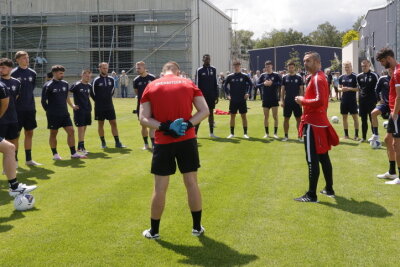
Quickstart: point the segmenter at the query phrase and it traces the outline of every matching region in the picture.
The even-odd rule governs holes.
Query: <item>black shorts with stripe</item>
[[[394,138],[400,138],[400,118],[398,118],[395,120],[390,116],[389,118],[387,130],[387,133],[391,133],[392,134]]]

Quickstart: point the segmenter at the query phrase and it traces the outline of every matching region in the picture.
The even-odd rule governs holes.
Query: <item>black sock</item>
[[[268,136],[269,132],[269,127],[265,127],[265,132]]]
[[[389,174],[393,175],[396,174],[396,161],[389,161],[389,166],[390,166],[389,170]]]
[[[148,137],[143,137],[144,143],[146,145],[148,145]]]
[[[151,235],[154,235],[159,233],[159,230],[160,220],[157,220],[151,219],[151,229],[150,231]]]
[[[359,129],[355,129],[355,137],[358,137]]]
[[[114,136],[115,142],[117,144],[119,144],[120,143],[119,136]]]
[[[25,150],[26,160],[27,162],[32,160],[31,151],[32,150]]]
[[[274,127],[274,133],[276,136],[278,129],[278,127]]]
[[[18,150],[15,150],[15,160],[18,161]]]
[[[373,127],[373,132],[375,135],[379,135],[378,128],[379,127]]]
[[[247,135],[247,131],[248,127],[243,127],[244,133],[246,135]]]
[[[85,149],[84,145],[84,141],[79,141],[78,144],[78,150],[84,150]]]
[[[191,212],[193,220],[193,229],[198,230],[196,231],[200,231],[201,229],[201,220],[202,210],[194,212],[193,211]]]
[[[155,142],[155,138],[151,138],[152,147],[154,147]]]
[[[76,153],[76,149],[75,146],[71,146],[70,149],[71,155],[74,155]]]
[[[51,150],[53,154],[53,155],[58,154],[57,149],[58,148],[51,148]]]
[[[285,138],[288,138],[288,134],[286,132],[285,134]]]
[[[9,187],[14,190],[18,188],[19,182],[18,184],[17,178],[15,178],[13,179],[8,181],[9,183]]]
[[[214,134],[213,133],[214,126],[213,123],[210,123],[209,126],[210,134]]]
[[[345,137],[348,137],[349,136],[348,131],[348,129],[344,129]]]
[[[100,136],[101,141],[102,145],[105,145],[106,143],[104,136]]]
[[[234,128],[236,127],[230,127],[231,134],[234,135]]]

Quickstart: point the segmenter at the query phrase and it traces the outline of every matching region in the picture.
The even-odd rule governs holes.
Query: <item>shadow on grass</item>
[[[339,145],[354,146],[359,146],[360,144],[359,142],[353,143],[348,142],[346,141],[340,140]]]
[[[234,138],[236,139],[220,138],[202,138],[205,139],[209,140],[213,142],[226,143],[232,143],[237,144],[241,142],[241,139],[238,139]]]
[[[106,148],[105,147],[104,152],[111,154],[128,154],[133,151],[131,150],[133,149],[126,148]]]
[[[30,178],[36,178],[42,180],[47,180],[51,178],[50,175],[55,173],[54,171],[41,167],[31,166],[27,167],[29,168],[28,170],[20,168],[19,167],[17,176],[18,180],[22,181],[26,180]]]
[[[212,239],[206,236],[202,236],[198,238],[202,245],[203,246],[192,246],[178,245],[174,244],[161,240],[157,240],[158,244],[165,248],[173,251],[186,257],[185,259],[179,260],[179,263],[191,265],[203,266],[207,267],[216,266],[237,266],[249,264],[251,262],[258,259],[258,256],[254,255],[247,254],[243,254],[233,249],[221,242]]]
[[[58,160],[54,161],[54,165],[60,167],[68,167],[77,168],[81,168],[85,167],[84,164],[85,162],[80,159],[71,159],[67,160]]]
[[[23,212],[14,210],[14,212],[8,217],[0,217],[0,233],[10,231],[13,227],[12,225],[6,224],[5,223],[16,220],[24,218],[26,213],[38,211],[38,209],[34,208],[33,209],[26,211]]]
[[[371,217],[379,218],[383,218],[388,217],[393,215],[392,213],[388,212],[388,210],[384,207],[375,203],[368,201],[358,201],[352,198],[351,199],[347,199],[343,197],[336,196],[335,201],[336,199],[336,204],[331,203],[327,202],[320,202],[320,204],[330,207],[335,208],[354,214]]]
[[[112,158],[108,156],[108,154],[101,152],[97,153],[90,153],[87,155],[88,159],[100,159],[98,158],[105,159],[110,159]]]

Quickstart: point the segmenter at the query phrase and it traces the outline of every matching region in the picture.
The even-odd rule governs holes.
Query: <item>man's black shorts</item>
[[[372,101],[366,101],[360,100],[359,103],[359,115],[361,116],[370,114],[375,108],[376,106],[376,102]]]
[[[358,114],[358,107],[356,102],[341,102],[340,107],[340,111],[342,115],[346,115],[350,113],[351,115]]]
[[[175,174],[176,170],[176,164],[177,162],[180,172],[183,173],[196,172],[200,167],[200,163],[197,143],[197,139],[194,138],[180,142],[167,144],[156,144],[154,148],[153,156],[152,161],[151,173],[161,176],[167,176]]]
[[[102,121],[107,120],[112,121],[110,120],[115,120],[116,118],[115,110],[113,109],[109,110],[95,110],[95,120]]]
[[[23,128],[28,131],[33,130],[38,127],[37,126],[36,115],[36,111],[34,110],[32,111],[17,111],[17,117],[19,126],[19,130],[21,130]]]
[[[302,109],[300,105],[295,102],[285,102],[284,109],[284,117],[286,118],[290,118],[292,114],[293,113],[296,118],[301,117],[302,115]]]
[[[211,97],[205,97],[205,99],[209,109],[212,110],[210,109],[215,109],[215,104],[216,98],[214,97],[215,98]]]
[[[74,122],[76,127],[81,127],[91,125],[92,121],[91,116],[91,112],[89,111],[79,110],[75,110],[74,113]]]
[[[247,112],[247,104],[246,100],[243,101],[239,102],[235,102],[231,101],[230,100],[229,109],[230,114],[237,114],[238,110],[240,114],[246,114]]]
[[[73,125],[69,113],[68,115],[60,116],[50,114],[46,114],[48,123],[48,129],[57,130],[60,128],[68,127]]]
[[[263,106],[263,108],[267,108],[269,109],[273,107],[279,107],[279,103],[276,99],[276,101],[266,100],[265,101],[263,100],[262,108]]]
[[[381,111],[382,114],[390,114],[390,110],[389,105],[385,104],[381,104],[377,106],[376,107],[377,110]]]
[[[11,123],[7,124],[1,124],[0,127],[0,136],[7,140],[13,140],[19,137],[20,133],[19,124],[17,123]]]
[[[388,121],[387,132],[392,134],[394,138],[400,138],[400,118],[397,118],[396,121],[393,120],[391,116],[390,116]]]

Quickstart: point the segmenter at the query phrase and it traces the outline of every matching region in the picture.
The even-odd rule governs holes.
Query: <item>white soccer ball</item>
[[[370,145],[372,149],[377,149],[381,148],[382,145],[380,141],[376,140],[372,140],[371,142],[370,140]]]
[[[33,208],[35,203],[35,200],[33,195],[27,194],[21,194],[17,196],[14,201],[14,206],[16,210],[21,211],[25,211]]]
[[[339,123],[339,118],[336,116],[332,116],[331,121],[331,122],[335,124]]]
[[[384,121],[383,124],[383,126],[386,130],[388,126],[388,121]]]

